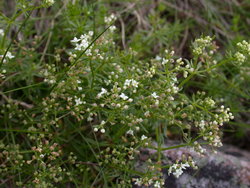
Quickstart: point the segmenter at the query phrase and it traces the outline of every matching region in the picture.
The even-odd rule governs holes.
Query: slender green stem
[[[39,83],[30,85],[22,87],[7,91],[3,92],[4,94],[9,93],[16,91],[30,88],[44,84],[45,83],[41,82]]]
[[[175,149],[183,147],[191,146],[194,145],[194,141],[191,142],[191,143],[176,145],[177,146],[172,146],[165,148],[161,148],[161,151],[163,151]],[[156,150],[158,150],[158,146],[157,148],[153,146],[148,146],[148,148]],[[205,143],[200,143],[201,145],[208,144],[207,142],[203,142]]]

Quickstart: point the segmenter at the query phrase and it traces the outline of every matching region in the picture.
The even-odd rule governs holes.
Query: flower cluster
[[[86,34],[82,34],[79,38],[75,37],[71,40],[71,42],[75,47],[73,51],[71,50],[68,52],[69,56],[69,61],[72,62],[76,59],[78,55],[85,55],[89,58],[93,60],[99,59],[100,60],[107,60],[111,57],[106,56],[105,53],[109,49],[106,49],[108,44],[109,45],[113,46],[114,44],[113,40],[109,34],[105,35],[99,38],[96,43],[98,43],[98,47],[94,44],[92,44],[94,33],[93,31],[90,31]],[[101,51],[100,48],[101,47],[102,49],[102,45],[103,46],[105,50]],[[80,54],[83,52],[84,52],[84,54]]]
[[[75,45],[75,50],[79,51],[83,51],[83,50],[87,49],[87,46],[88,48],[90,44],[90,40],[91,40],[93,35],[93,31],[89,31],[89,33],[87,34],[81,35],[80,38],[74,37],[75,38],[70,41]],[[91,46],[90,49],[89,48],[86,52],[87,55],[91,55]]]
[[[222,144],[220,138],[220,133],[219,129],[224,123],[234,119],[234,117],[229,108],[225,109],[223,105],[219,107],[218,106],[214,100],[209,97],[204,98],[206,99],[199,98],[196,102],[193,103],[193,107],[201,110],[208,113],[199,113],[197,114],[194,123],[195,127],[199,128],[200,132],[200,136],[202,136],[205,141],[208,141],[208,144],[216,147],[220,147]],[[202,147],[201,149],[199,145],[195,150],[198,151],[202,151],[198,153],[204,153]],[[197,92],[199,96],[203,95],[204,97],[205,93],[203,92]]]
[[[51,6],[56,2],[53,0],[45,0],[44,2],[46,6]]]
[[[133,180],[135,185],[140,186],[144,186],[142,185],[149,187],[149,186],[151,187],[158,188],[162,188],[164,185],[165,184],[163,180],[157,180],[146,178],[134,178]]]
[[[50,65],[47,64],[45,69],[41,70],[41,72],[40,73],[45,77],[44,82],[48,83],[49,84],[55,84],[56,82],[56,68],[54,64]]]
[[[195,40],[193,44],[193,52],[196,56],[197,54],[198,56],[203,54],[205,49],[211,47],[212,45],[212,38],[210,36],[206,36],[202,38],[200,38]]]
[[[116,14],[112,14],[109,16],[104,18],[104,22],[108,25],[113,24],[111,23],[115,23],[113,22],[118,18],[114,15]],[[111,25],[109,28],[110,31],[113,32],[116,30],[116,26],[115,25]]]
[[[172,174],[177,178],[183,174],[183,170],[187,170],[186,169],[191,167],[192,168],[197,169],[197,166],[196,166],[194,161],[189,157],[189,159],[185,161],[180,162],[176,161],[178,162],[174,164],[169,167],[168,172],[169,175]]]
[[[249,57],[250,51],[250,43],[246,42],[248,41],[243,40],[242,42],[237,43],[237,47],[239,51],[236,52],[235,55],[236,60],[239,65],[244,64],[242,63],[246,62],[247,58]]]
[[[169,52],[169,50],[165,50],[164,53],[166,57],[162,57],[158,55],[155,57],[156,62],[157,61],[159,61],[163,64],[161,65],[165,65],[169,63],[174,63],[174,59],[172,59],[173,56],[175,52],[173,50]]]

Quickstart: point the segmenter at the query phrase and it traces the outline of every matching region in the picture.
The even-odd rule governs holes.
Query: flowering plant
[[[192,47],[193,57],[189,59],[178,57],[172,49],[161,49],[161,53],[153,57],[146,59],[140,57],[139,52],[130,48],[123,50],[117,44],[116,28],[115,23],[119,15],[113,14],[109,16],[97,15],[100,26],[92,29],[88,11],[84,10],[87,16],[83,28],[77,26],[79,19],[75,19],[69,10],[78,8],[72,1],[68,6],[64,6],[61,11],[65,11],[65,15],[60,15],[64,25],[71,24],[72,28],[64,29],[71,31],[65,39],[60,36],[52,36],[50,32],[43,51],[39,51],[40,43],[43,43],[41,36],[36,36],[33,40],[34,47],[25,43],[16,44],[6,39],[8,28],[0,29],[0,38],[2,45],[0,51],[1,67],[0,71],[2,104],[0,115],[2,130],[0,141],[0,170],[2,178],[8,181],[8,177],[12,177],[17,186],[50,187],[68,184],[78,186],[86,185],[87,187],[95,185],[131,187],[132,184],[159,187],[164,186],[163,169],[167,167],[168,175],[172,174],[178,178],[187,168],[197,168],[194,161],[188,156],[184,157],[183,161],[169,162],[168,166],[161,164],[161,151],[171,148],[163,148],[164,141],[167,137],[167,131],[177,131],[185,144],[202,155],[206,152],[204,144],[214,147],[222,146],[220,129],[224,123],[234,119],[234,115],[219,100],[213,99],[202,91],[194,91],[190,94],[185,90],[190,80],[195,77],[206,74],[208,75],[219,67],[216,59],[217,47],[212,38],[207,36],[194,40]],[[142,170],[135,169],[135,164],[139,157],[141,148],[150,148],[157,151],[147,163],[146,169]],[[244,41],[236,45],[239,49],[234,56],[238,62],[243,63],[249,56],[249,43]],[[47,0],[37,7],[56,5],[55,1]],[[47,53],[50,42],[53,48]],[[67,41],[61,44],[61,40]],[[57,17],[52,20],[53,24]],[[51,26],[53,31],[57,30]]]

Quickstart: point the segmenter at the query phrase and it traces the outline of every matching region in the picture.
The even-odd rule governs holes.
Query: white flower
[[[155,57],[155,60],[159,61],[163,59],[158,55]]]
[[[156,98],[160,97],[155,93],[157,92],[153,92],[151,95],[152,97],[156,99]]]
[[[88,122],[91,122],[93,119],[90,115],[87,119]]]
[[[149,178],[148,183],[150,186],[153,182],[153,180],[151,179],[150,180]]]
[[[107,92],[107,90],[103,88],[101,89],[101,93],[106,94]]]
[[[170,61],[167,59],[163,58],[162,61],[162,65],[164,65],[168,63]]]
[[[105,133],[105,129],[103,127],[101,130],[101,133]]]
[[[176,178],[179,178],[180,175],[182,175],[183,171],[182,169],[176,169],[175,173],[174,171],[173,174]]]
[[[178,81],[177,77],[173,77],[170,79],[174,80],[172,81],[176,83]]]
[[[89,46],[91,38],[93,34],[93,31],[89,31],[89,33],[87,34],[81,35],[79,39],[76,37],[72,38],[74,39],[70,41],[75,45],[75,50],[81,51],[85,49]],[[88,55],[92,55],[91,50],[92,47],[90,47],[86,53]]]
[[[112,13],[109,17],[105,17],[104,20],[104,21],[106,24],[110,24],[112,22],[116,20],[116,16],[113,14]]]
[[[181,167],[182,169],[186,169],[186,167],[190,167],[190,166],[187,162],[185,163],[181,163]]]
[[[8,51],[6,54],[5,58],[3,62],[5,63],[6,61],[6,59],[13,59],[14,57],[11,52]],[[4,57],[4,55],[0,55],[0,59]]]
[[[4,36],[4,30],[2,29],[0,29],[0,36]]]
[[[80,98],[76,98],[75,101],[75,102],[77,106],[81,104],[83,104],[83,103]]]
[[[124,83],[124,87],[125,89],[130,86],[132,86],[136,88],[137,88],[139,83],[135,80],[133,79],[126,79]]]
[[[102,88],[100,93],[98,93],[97,98],[100,98],[104,95],[108,93],[106,89]]]
[[[45,155],[44,154],[40,154],[40,157],[43,158],[44,158]]]
[[[161,185],[159,181],[157,181],[154,183],[154,187],[157,188],[161,188]]]
[[[95,127],[94,130],[94,132],[98,132],[98,128]]]
[[[204,120],[201,120],[200,125],[199,123],[199,127],[203,130],[204,130],[205,126],[206,125]]]
[[[6,57],[10,59],[14,58],[14,56],[10,53],[12,52],[7,52],[6,55]]]
[[[72,43],[76,43],[80,41],[82,39],[77,39],[77,37],[74,37],[73,40],[71,40]]]
[[[138,87],[138,82],[132,79],[131,81],[131,85],[136,88]]]
[[[137,178],[135,182],[135,185],[141,186],[142,185],[142,181],[141,178]]]
[[[123,109],[127,110],[129,107],[128,105],[124,105]]]
[[[130,98],[123,93],[122,93],[118,96],[121,96],[119,97],[123,99],[124,100],[128,100],[126,99]]]
[[[87,48],[89,44],[88,41],[82,41],[79,45],[77,42],[75,49],[76,50],[80,51],[86,49]]]
[[[134,134],[133,130],[129,129],[126,133],[126,134],[131,135],[133,136]]]
[[[133,99],[131,98],[127,101],[129,102],[133,102]]]
[[[111,32],[114,32],[116,30],[116,26],[110,26],[110,28],[109,28]]]
[[[94,32],[93,31],[89,31],[88,35],[89,33],[89,36],[93,36]]]
[[[124,86],[129,86],[131,81],[132,80],[126,79],[124,83]]]
[[[148,138],[147,136],[143,135],[142,134],[141,139],[142,141]]]
[[[170,167],[168,170],[168,174],[172,173],[176,178],[179,178],[180,174],[181,176],[183,172],[183,168],[184,170],[188,167],[190,167],[190,165],[186,162],[187,163],[174,164],[171,166]]]
[[[150,116],[150,112],[148,111],[147,110],[144,114],[144,116],[149,117]]]

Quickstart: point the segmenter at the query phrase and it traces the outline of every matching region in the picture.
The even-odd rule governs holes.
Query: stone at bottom
[[[163,151],[163,163],[170,161],[174,162],[178,159],[180,159],[183,154],[190,156],[195,160],[198,167],[198,170],[189,169],[185,170],[183,174],[177,179],[172,175],[168,176],[166,169],[164,172],[165,186],[163,187],[170,188],[250,188],[250,153],[232,146],[226,146],[228,145],[222,147],[217,150],[217,154],[213,153],[210,149],[207,149],[205,156],[201,157],[195,152],[191,149],[187,147],[180,148],[171,150]],[[141,160],[138,164],[138,167],[142,165],[143,161],[149,158],[156,151],[149,149],[143,149],[141,152]]]

